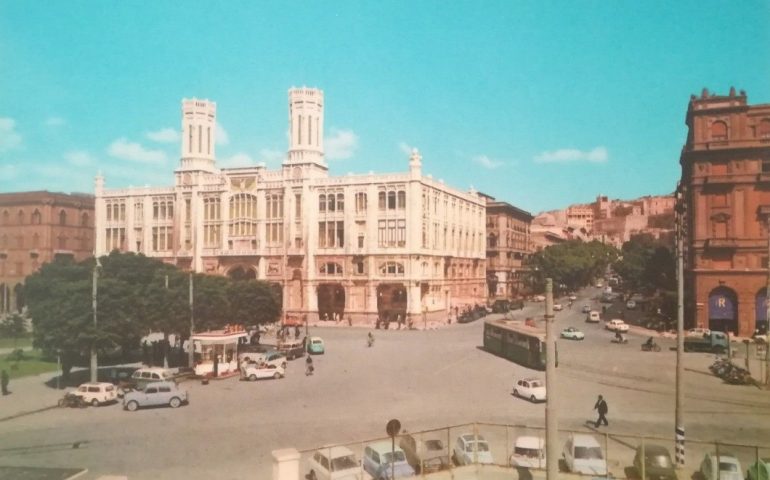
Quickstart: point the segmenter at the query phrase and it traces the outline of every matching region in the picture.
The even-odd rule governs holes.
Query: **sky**
[[[0,192],[39,190],[93,193],[94,177],[101,172],[109,189],[131,186],[171,186],[180,155],[181,99],[196,97],[217,101],[218,140],[216,165],[223,167],[263,163],[278,168],[287,149],[288,89],[305,85],[324,90],[326,154],[331,174],[408,171],[408,151],[417,147],[423,157],[423,172],[462,190],[473,188],[534,213],[592,201],[599,194],[625,199],[672,192],[680,175],[679,154],[686,137],[685,115],[690,96],[704,89],[726,95],[732,85],[747,92],[750,104],[770,103],[770,1],[748,0],[735,4],[711,1],[371,1],[298,2],[102,1],[33,2],[0,0]]]

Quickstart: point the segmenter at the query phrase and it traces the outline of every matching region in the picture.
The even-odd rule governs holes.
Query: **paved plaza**
[[[513,380],[525,376],[545,377],[543,372],[536,372],[487,353],[481,348],[483,319],[472,323],[425,331],[373,331],[377,339],[373,348],[366,347],[366,329],[345,327],[311,327],[310,333],[325,338],[327,354],[314,357],[315,375],[306,377],[302,358],[289,363],[286,379],[243,382],[235,378],[203,384],[192,381],[182,383],[190,392],[191,404],[178,409],[161,408],[127,412],[117,405],[83,409],[50,409],[0,422],[0,466],[39,466],[87,468],[89,473],[79,478],[94,480],[103,475],[126,475],[132,479],[171,478],[199,479],[270,479],[272,450],[291,447],[304,451],[329,444],[351,444],[385,436],[385,423],[392,418],[399,419],[404,429],[412,432],[464,424],[443,434],[451,441],[475,422],[544,427],[544,404],[535,404],[511,396]],[[673,453],[675,351],[673,339],[659,338],[664,350],[655,354],[639,351],[646,334],[631,332],[629,345],[610,344],[612,334],[593,324],[586,324],[579,307],[597,292],[590,289],[570,309],[557,313],[557,329],[572,325],[587,333],[584,341],[560,341],[557,390],[548,394],[557,399],[560,429],[593,432],[595,396],[602,394],[609,403],[609,427],[601,427],[599,439],[607,431],[611,470],[620,474],[631,458],[637,441],[622,434],[665,437]],[[751,387],[726,385],[707,371],[712,355],[686,353],[685,418],[688,439],[754,444],[770,442],[770,391]],[[512,437],[521,433],[514,428],[475,426],[493,441],[493,453],[504,463]],[[17,411],[19,402],[37,408],[41,402],[23,391],[25,383],[19,380],[12,385],[13,394],[0,400],[0,419],[11,401]],[[522,318],[542,314],[543,304],[531,304],[513,315]],[[688,464],[696,464],[709,446],[688,448]],[[61,394],[45,386],[53,400]]]

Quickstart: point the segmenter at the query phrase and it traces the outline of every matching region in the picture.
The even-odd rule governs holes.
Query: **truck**
[[[689,336],[684,339],[684,351],[698,351],[716,353],[722,353],[727,351],[729,347],[729,338],[726,333],[717,331],[710,331],[700,336]]]

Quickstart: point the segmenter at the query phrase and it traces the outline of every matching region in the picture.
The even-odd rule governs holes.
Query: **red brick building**
[[[7,193],[0,194],[0,315],[10,312],[21,311],[24,306],[23,285],[25,277],[35,271],[44,263],[52,261],[56,256],[71,256],[78,262],[92,255],[94,247],[94,197],[86,194],[69,194],[39,191],[35,192]]]
[[[719,330],[727,330],[740,335],[749,335],[757,328],[766,328],[766,291],[768,272],[768,222],[770,218],[770,104],[749,105],[744,91],[737,94],[732,88],[727,96],[714,95],[704,89],[700,97],[691,96],[685,120],[689,130],[680,160],[682,170],[681,185],[684,195],[685,223],[685,318],[688,326],[696,325]]]
[[[496,201],[491,197],[487,197],[486,215],[487,245],[487,280],[490,298],[513,298],[523,293],[525,279],[529,271],[527,264],[533,249],[530,234],[530,228],[533,217],[530,213],[520,209],[506,202]]]

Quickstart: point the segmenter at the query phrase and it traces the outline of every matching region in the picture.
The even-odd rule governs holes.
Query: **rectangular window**
[[[365,273],[364,268],[364,263],[362,262],[357,262],[356,265],[356,272],[357,274],[362,275]]]
[[[386,192],[382,191],[381,190],[378,194],[378,206],[379,210],[385,210],[386,208]]]
[[[358,247],[359,249],[363,249],[364,247],[364,235],[359,235],[358,238]]]
[[[319,222],[318,227],[318,244],[319,248],[325,248],[326,246],[326,222]]]
[[[391,246],[395,246],[396,244],[397,239],[396,234],[396,221],[394,220],[389,220],[388,223],[388,245]]]
[[[300,194],[295,194],[295,219],[301,219],[302,217],[302,195]]]
[[[336,246],[342,248],[340,247],[344,247],[344,222],[342,221],[338,221],[337,224],[336,235]]]
[[[397,238],[398,246],[402,247],[406,245],[406,220],[398,220],[397,226],[398,230],[397,233]]]
[[[382,247],[386,246],[387,242],[386,237],[386,221],[384,220],[379,220],[378,225],[378,244],[381,248]]]

